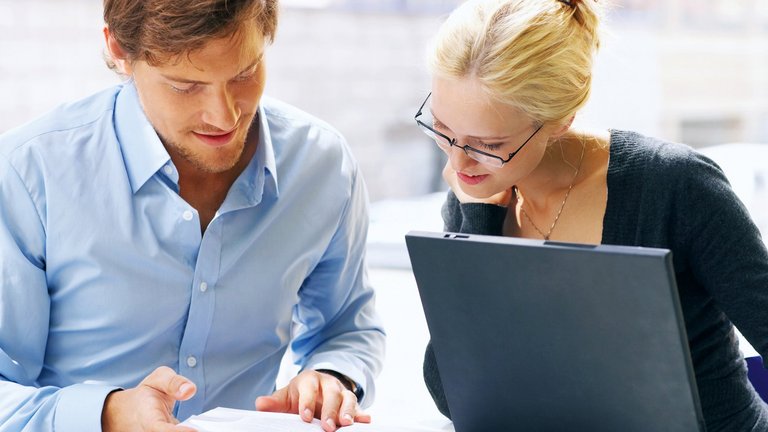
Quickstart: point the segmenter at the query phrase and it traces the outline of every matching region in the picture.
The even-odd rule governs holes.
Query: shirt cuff
[[[104,402],[108,394],[121,388],[111,386],[86,384],[77,384],[60,389],[59,397],[55,412],[54,423],[54,429],[58,432],[102,431],[101,420]]]

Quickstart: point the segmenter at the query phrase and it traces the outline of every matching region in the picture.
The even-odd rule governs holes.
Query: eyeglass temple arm
[[[543,124],[541,124],[517,150],[512,153],[509,153],[508,160],[504,161],[505,163],[512,159],[516,154],[520,152],[525,145],[536,135],[543,126]]]

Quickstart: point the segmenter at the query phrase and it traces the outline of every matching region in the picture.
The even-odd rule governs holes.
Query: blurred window
[[[462,2],[462,0],[283,0],[282,5],[289,7],[320,9],[343,10],[359,12],[410,13],[445,13],[449,12]]]
[[[768,29],[768,1],[758,1],[756,5],[755,15],[759,23],[764,29]]]
[[[704,29],[708,29],[717,28],[722,29],[741,30],[751,21],[754,4],[751,0],[732,1],[734,0],[710,0],[706,2],[699,0],[683,0],[681,3],[682,23],[687,26]]]
[[[663,16],[662,11],[662,0],[615,0],[611,5],[610,11],[612,16],[621,21],[628,21],[647,25],[656,26],[661,25]]]
[[[738,118],[724,117],[719,117],[715,118],[682,119],[680,122],[680,133],[681,141],[695,147],[700,147],[709,146],[726,143],[742,141],[743,138],[741,132],[743,128],[742,122]]]

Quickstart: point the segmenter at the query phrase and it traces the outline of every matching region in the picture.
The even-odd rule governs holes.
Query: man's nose
[[[215,127],[223,131],[231,131],[236,125],[240,115],[237,105],[234,98],[228,89],[220,89],[206,101],[208,106],[204,107],[204,112],[203,121],[207,124]]]

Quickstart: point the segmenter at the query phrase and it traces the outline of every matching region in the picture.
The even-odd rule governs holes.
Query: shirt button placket
[[[202,411],[206,398],[205,389],[207,385],[204,371],[205,367],[206,344],[209,339],[211,328],[210,324],[214,314],[215,293],[218,281],[217,277],[219,270],[218,265],[221,259],[220,240],[220,229],[218,221],[214,220],[208,227],[201,239],[197,255],[194,260],[193,272],[189,287],[190,300],[188,318],[179,352],[179,368],[183,375],[192,380],[198,387],[198,392],[195,397],[180,404],[178,414],[184,418]],[[193,221],[199,216],[193,208],[181,207],[182,231],[195,231],[199,234],[199,227],[194,227],[186,222]]]

